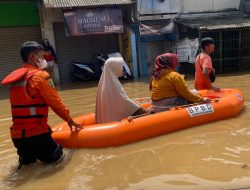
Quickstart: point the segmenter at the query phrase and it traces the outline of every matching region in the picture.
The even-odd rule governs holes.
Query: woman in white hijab
[[[96,104],[96,115],[95,115],[97,123],[104,123],[109,122],[118,121],[132,115],[138,115],[143,114],[148,112],[145,109],[140,107],[140,106],[129,99],[124,90],[118,78],[123,76],[123,65],[126,64],[122,57],[113,58],[108,59],[105,63],[104,67],[99,83],[97,91]]]

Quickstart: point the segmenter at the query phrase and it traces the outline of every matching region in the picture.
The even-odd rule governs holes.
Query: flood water
[[[196,190],[208,189],[211,190],[221,189],[225,190],[242,189],[250,189],[250,95],[249,91],[250,87],[250,74],[242,74],[234,76],[222,76],[217,78],[216,86],[227,88],[239,88],[244,92],[246,104],[245,109],[237,117],[200,126],[127,145],[119,147],[100,149],[81,149],[75,150],[65,149],[66,157],[62,162],[55,165],[44,165],[40,163],[34,164],[23,168],[17,173],[14,172],[18,162],[18,158],[9,136],[9,128],[11,124],[10,107],[8,100],[4,98],[6,93],[1,92],[0,109],[0,189],[21,189],[25,190],[34,189],[38,190],[42,189],[99,190]],[[93,83],[79,84],[62,87],[59,93],[74,117],[94,111],[95,103],[96,88],[97,84]],[[149,97],[148,80],[141,81],[132,81],[124,83],[124,88],[130,98],[145,97]],[[53,126],[63,121],[51,111],[49,117],[49,123]],[[193,88],[191,79],[188,83],[190,88]],[[174,125],[174,123],[169,123],[169,125]]]

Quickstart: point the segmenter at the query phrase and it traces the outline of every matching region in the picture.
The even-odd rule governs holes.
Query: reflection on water
[[[250,74],[227,77],[219,77],[216,82],[217,86],[228,88],[239,88],[245,93],[246,107],[239,116],[226,120],[212,123],[162,136],[132,144],[115,148],[99,149],[95,149],[65,150],[67,158],[60,163],[52,165],[45,165],[38,163],[24,168],[16,174],[17,160],[16,152],[9,137],[9,127],[11,123],[9,104],[1,92],[0,129],[0,189],[11,189],[15,187],[17,189],[55,189],[112,190],[118,190],[122,189],[133,190],[159,190],[166,189],[181,190],[188,189],[192,190],[205,189],[237,189],[250,187],[250,115],[249,117],[250,98],[249,89],[250,85],[248,81]],[[65,103],[70,109],[73,116],[78,116],[85,113],[93,112],[95,105],[95,96],[97,84],[95,82],[60,87],[60,94]],[[129,97],[133,98],[149,96],[148,85],[148,80],[144,80],[133,82],[125,82],[123,85]],[[51,112],[49,116],[49,122],[52,126],[62,121],[53,112]],[[190,88],[192,88],[192,81],[188,81]]]

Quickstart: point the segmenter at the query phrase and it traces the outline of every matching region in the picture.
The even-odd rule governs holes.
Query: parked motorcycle
[[[107,55],[103,54],[102,55],[98,55],[96,59],[96,62],[92,63],[83,63],[76,61],[72,61],[71,63],[72,67],[71,72],[71,80],[72,82],[83,81],[95,80],[99,80],[102,73],[103,67],[106,61],[109,57],[121,57],[121,54],[118,52],[110,54]],[[125,73],[123,77],[120,78],[122,79],[130,79],[132,76],[129,68],[127,64],[126,63],[122,66],[124,66]]]
[[[98,79],[99,76],[98,75],[95,68],[94,67],[95,65],[91,63],[81,63],[76,61],[72,61],[71,63],[72,67],[70,75],[71,76],[71,80],[72,82],[83,81],[94,80]]]

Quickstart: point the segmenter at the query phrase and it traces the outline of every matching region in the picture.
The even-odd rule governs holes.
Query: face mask
[[[37,60],[38,58],[39,62],[37,62],[37,67],[40,69],[45,69],[47,67],[47,63],[45,59],[41,59],[37,57]]]

